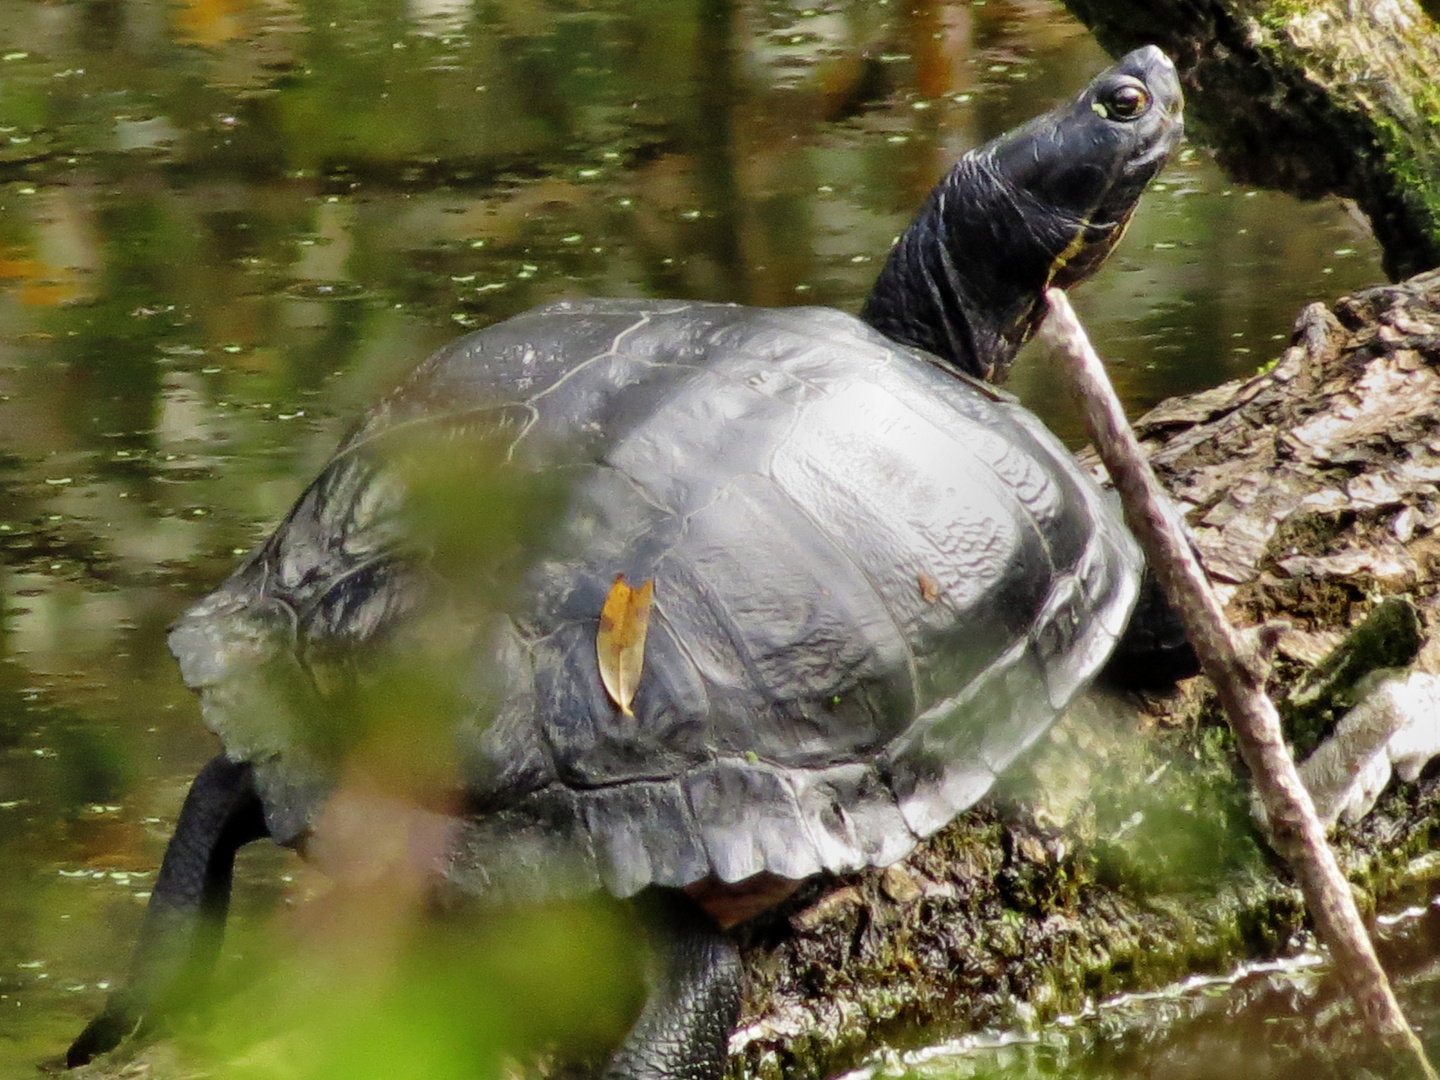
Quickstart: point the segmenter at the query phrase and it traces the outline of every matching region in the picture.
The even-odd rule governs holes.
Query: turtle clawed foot
[[[685,896],[656,888],[642,900],[641,908],[650,934],[654,966],[648,999],[635,1025],[602,1074],[602,1080],[720,1080],[725,1071],[730,1036],[739,1017],[744,980],[739,951],[731,938]]]
[[[104,1010],[89,1023],[67,1050],[65,1058],[65,1068],[74,1068],[87,1064],[95,1057],[113,1049],[123,1040],[135,1032],[142,1026],[143,1018],[137,1009],[126,1003],[112,998]]]

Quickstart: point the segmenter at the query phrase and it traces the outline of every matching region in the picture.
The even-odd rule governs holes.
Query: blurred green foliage
[[[639,933],[624,908],[600,902],[420,918],[412,899],[383,884],[311,901],[326,908],[323,920],[312,912],[301,916],[308,935],[285,941],[273,926],[249,959],[246,986],[217,1003],[182,1035],[181,1044],[195,1062],[220,1068],[226,1076],[259,1080],[366,1080],[468,1080],[498,1076],[526,1061],[595,1062],[622,1036],[640,1005]]]
[[[1248,786],[1229,728],[1218,723],[1201,731],[1193,741],[1193,755],[1173,757],[1138,784],[1128,762],[1097,778],[1095,793],[1097,879],[1133,894],[1162,897],[1213,896],[1216,889],[1239,874],[1264,872],[1270,857],[1251,817]]]

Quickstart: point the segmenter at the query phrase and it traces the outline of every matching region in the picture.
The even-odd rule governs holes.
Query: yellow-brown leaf
[[[918,583],[922,599],[928,604],[936,604],[940,596],[940,584],[934,577],[921,572],[918,576]]]
[[[625,582],[624,574],[616,577],[602,609],[596,641],[600,675],[606,692],[624,715],[633,716],[631,705],[643,668],[644,650],[654,586],[653,578],[634,590]]]

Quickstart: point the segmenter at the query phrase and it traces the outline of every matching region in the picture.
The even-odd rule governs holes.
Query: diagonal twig
[[[1282,736],[1278,713],[1264,690],[1263,677],[1248,659],[1182,530],[1175,509],[1159,485],[1123,413],[1100,360],[1063,292],[1052,288],[1046,293],[1050,309],[1049,333],[1068,358],[1067,370],[1083,409],[1088,432],[1120,496],[1126,520],[1177,612],[1205,673],[1214,684],[1268,818],[1273,844],[1294,873],[1320,938],[1332,955],[1339,976],[1368,1026],[1400,1059],[1410,1058],[1416,1076],[1440,1080],[1404,1016],[1365,929],[1352,895]]]

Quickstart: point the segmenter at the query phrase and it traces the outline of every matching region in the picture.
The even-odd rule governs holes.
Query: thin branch
[[[1401,1058],[1412,1058],[1416,1076],[1439,1080],[1419,1040],[1406,1021],[1360,917],[1351,892],[1282,736],[1278,713],[1266,693],[1257,664],[1250,663],[1182,529],[1173,505],[1160,487],[1126,419],[1101,362],[1063,291],[1048,290],[1050,336],[1067,356],[1069,374],[1081,404],[1089,434],[1121,498],[1126,520],[1182,621],[1204,671],[1215,686],[1266,813],[1274,845],[1296,877],[1320,939],[1329,948],[1338,974],[1369,1028]]]

